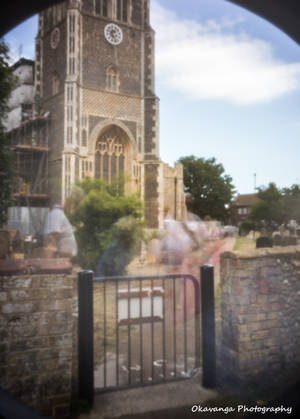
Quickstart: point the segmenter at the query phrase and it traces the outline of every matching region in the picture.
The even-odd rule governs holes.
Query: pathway
[[[200,274],[199,269],[203,264],[208,263],[214,265],[215,275],[215,283],[219,283],[220,263],[220,257],[221,253],[232,250],[235,244],[236,238],[234,237],[229,237],[205,242],[201,248],[188,254],[181,265],[177,267],[154,263],[142,263],[137,259],[132,262],[129,267],[128,272],[129,275],[158,275],[175,272],[178,273],[189,273],[198,278]]]

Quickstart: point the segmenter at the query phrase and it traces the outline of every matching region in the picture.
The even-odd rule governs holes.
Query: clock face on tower
[[[51,47],[54,49],[56,49],[59,43],[60,39],[60,32],[59,28],[54,28],[52,32],[51,31],[50,41]]]
[[[121,28],[115,24],[111,23],[109,24],[107,24],[104,29],[104,34],[106,39],[110,44],[114,45],[118,45],[122,42],[123,38],[123,34]]]

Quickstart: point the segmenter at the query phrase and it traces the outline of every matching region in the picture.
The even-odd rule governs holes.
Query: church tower
[[[158,99],[155,94],[154,79],[154,33],[149,22],[149,0],[70,0],[43,11],[39,16],[39,27],[36,42],[35,92],[36,112],[50,112],[49,161],[48,160],[51,202],[63,202],[70,193],[72,184],[78,179],[82,179],[88,176],[102,179],[111,182],[114,177],[124,174],[128,181],[125,188],[127,192],[137,192],[144,201],[148,226],[152,228],[161,228],[163,217],[163,185],[164,167],[159,158],[158,122]]]

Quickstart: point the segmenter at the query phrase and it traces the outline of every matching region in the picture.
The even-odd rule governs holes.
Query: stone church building
[[[22,185],[26,184],[25,190],[16,190],[20,205],[42,207],[64,202],[70,193],[75,181],[87,177],[100,178],[108,182],[121,175],[126,177],[125,193],[138,193],[144,203],[148,228],[162,228],[165,216],[180,220],[185,215],[185,202],[183,190],[183,168],[179,163],[173,168],[162,162],[159,155],[159,100],[155,93],[155,67],[154,58],[155,36],[149,20],[149,0],[70,0],[45,10],[39,15],[38,32],[36,39],[36,56],[32,73],[32,109],[28,111],[28,104],[14,98],[15,103],[8,120],[8,127],[17,156],[17,168]],[[15,64],[15,70],[20,73],[30,66],[30,60],[22,60]],[[16,108],[26,106],[27,111],[22,113],[19,121],[16,125]],[[26,85],[30,84],[27,76]]]

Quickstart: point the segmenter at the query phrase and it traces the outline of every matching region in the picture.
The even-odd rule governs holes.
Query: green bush
[[[66,211],[72,224],[75,228],[75,233],[78,246],[78,255],[73,260],[85,269],[91,269],[103,275],[122,275],[125,271],[126,267],[133,257],[144,235],[143,206],[141,201],[134,195],[123,195],[124,181],[116,181],[110,185],[101,180],[88,178],[78,183],[66,204]]]
[[[254,230],[255,232],[256,228],[256,223],[253,222],[249,220],[245,220],[240,224],[239,229],[239,234],[242,235],[247,235],[250,231]]]

